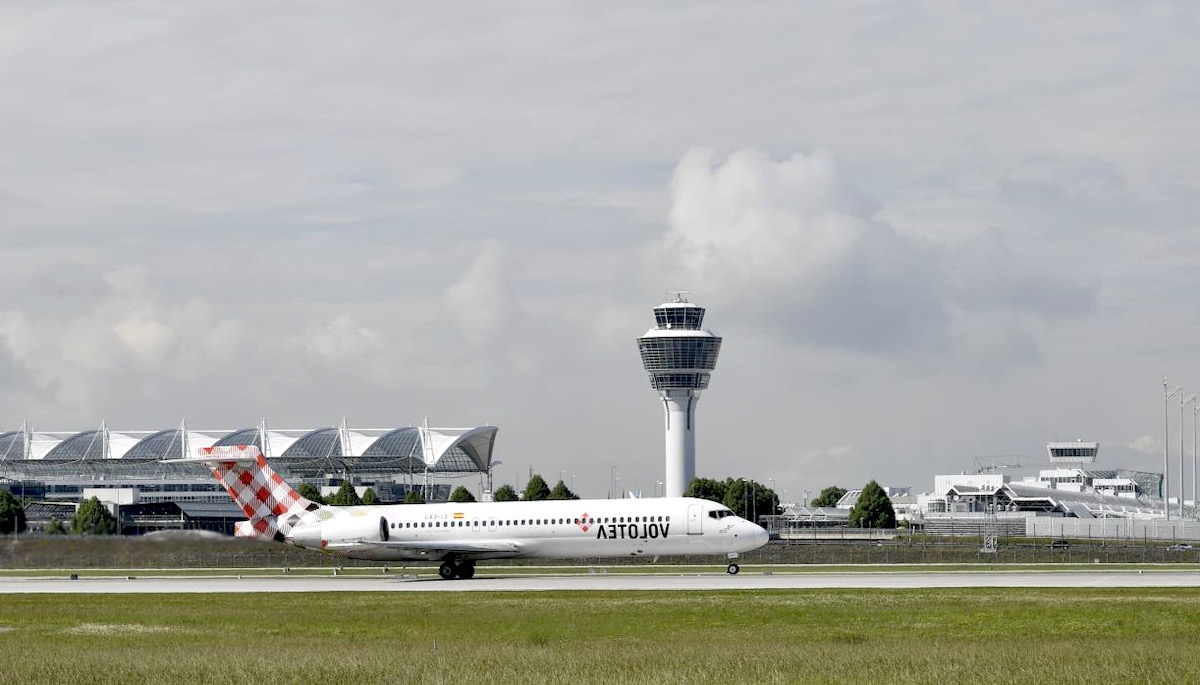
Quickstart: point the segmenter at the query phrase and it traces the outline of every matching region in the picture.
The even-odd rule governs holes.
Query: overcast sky
[[[786,500],[834,483],[855,488],[870,479],[930,491],[935,473],[974,472],[977,457],[1014,456],[1036,463],[1050,439],[1099,439],[1102,466],[1162,470],[1162,377],[1199,392],[1200,212],[1200,10],[1191,3],[681,3],[447,3],[411,12],[392,2],[85,2],[0,4],[0,429],[89,430],[105,420],[111,429],[240,428],[265,419],[272,428],[358,427],[499,425],[497,482],[514,482],[531,467],[553,481],[572,472],[583,495],[604,495],[613,464],[624,485],[651,490],[663,474],[663,419],[634,345],[669,289],[688,289],[724,342],[716,373],[698,408],[697,475],[774,479]],[[1171,404],[1172,451],[1178,450],[1179,406]],[[1189,457],[1193,414],[1184,419]]]

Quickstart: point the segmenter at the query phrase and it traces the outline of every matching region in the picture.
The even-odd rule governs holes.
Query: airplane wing
[[[366,547],[381,549],[388,549],[409,553],[412,557],[436,559],[452,554],[464,559],[485,558],[503,558],[519,556],[521,552],[520,545],[512,541],[491,541],[482,543],[470,541],[454,541],[361,541],[342,543],[330,543],[325,549],[332,551],[359,549]]]

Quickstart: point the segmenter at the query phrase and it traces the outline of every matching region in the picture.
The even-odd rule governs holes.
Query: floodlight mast
[[[1196,400],[1196,394],[1191,394],[1185,398],[1181,392],[1179,408],[1180,409],[1179,470],[1179,501],[1178,505],[1179,517],[1181,521],[1184,519],[1184,482],[1185,478],[1184,465],[1184,406],[1189,402]]]
[[[1173,389],[1168,390],[1167,378],[1163,377],[1163,382],[1164,404],[1164,466],[1163,481],[1161,491],[1163,499],[1163,503],[1164,517],[1168,520],[1170,519],[1169,496],[1169,399],[1182,390],[1182,386],[1178,386]]]
[[[1192,457],[1193,475],[1193,487],[1192,491],[1193,497],[1193,505],[1194,509],[1200,505],[1200,498],[1197,493],[1197,414],[1200,413],[1200,405],[1194,397],[1193,402],[1193,453]]]

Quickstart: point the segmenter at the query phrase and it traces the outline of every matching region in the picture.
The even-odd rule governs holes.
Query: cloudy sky
[[[687,289],[726,343],[698,415],[697,474],[774,479],[787,500],[832,483],[855,487],[870,479],[929,491],[933,474],[975,470],[977,457],[1016,456],[1034,464],[1050,439],[1099,439],[1103,465],[1162,470],[1162,376],[1199,392],[1200,210],[1200,50],[1200,11],[1190,3],[684,3],[449,3],[414,12],[392,3],[78,2],[0,4],[0,429],[87,430],[105,420],[112,429],[239,428],[265,419],[272,428],[411,425],[499,425],[497,479],[512,482],[531,467],[551,479],[573,472],[583,494],[603,495],[613,464],[624,484],[650,490],[663,471],[662,416],[634,346],[669,289]],[[1180,416],[1172,404],[1172,450]]]

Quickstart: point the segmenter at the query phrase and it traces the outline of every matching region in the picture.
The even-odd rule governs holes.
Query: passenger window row
[[[631,523],[670,522],[670,516],[640,516],[636,517],[599,517],[583,519],[578,518],[495,520],[486,521],[487,526],[523,526],[578,525],[585,524],[589,525],[617,523]],[[479,520],[464,521],[460,519],[451,521],[390,522],[389,526],[393,529],[402,528],[432,528],[477,527],[486,522]]]

